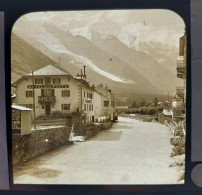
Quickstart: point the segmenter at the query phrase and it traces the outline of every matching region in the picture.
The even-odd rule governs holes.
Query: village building
[[[183,80],[183,85],[181,86],[177,86],[176,89],[176,94],[173,100],[172,101],[173,114],[173,118],[183,119],[185,118],[186,110],[186,105],[185,107],[186,101],[186,69],[187,59],[186,61],[187,55],[186,46],[187,44],[186,31],[183,36],[180,38],[179,43],[179,55],[177,61],[177,69],[176,67],[177,73],[177,77]]]
[[[101,84],[95,87],[94,98],[95,116],[105,116],[114,121],[116,117],[115,116],[116,112],[115,114],[114,97],[114,95],[110,89],[107,86],[105,87]]]
[[[94,96],[94,87],[90,86],[89,82],[87,81],[85,72],[84,70],[84,74],[78,75],[75,77],[73,78],[79,83],[78,86],[78,96],[80,103],[80,107],[79,109],[83,111],[85,117],[86,122],[94,122],[94,100],[93,102]],[[75,97],[76,99],[76,96]]]
[[[93,121],[94,114],[93,103],[93,89],[86,80],[77,78],[72,77],[68,72],[60,68],[56,67],[52,65],[48,65],[42,68],[24,76],[11,85],[16,88],[15,104],[29,108],[35,110],[35,117],[66,114],[71,114],[75,112],[83,111],[87,122]]]
[[[71,76],[67,71],[52,65],[48,65],[27,75],[25,75],[12,84],[13,89],[15,89],[15,92],[12,97],[13,104],[21,106],[32,109],[32,120],[35,118],[46,116],[72,115],[80,112],[82,119],[83,123],[91,123],[95,121],[95,117],[101,117],[105,116],[112,120],[115,120],[114,96],[109,88],[101,85],[95,87],[90,85],[86,78],[85,69],[83,73],[79,74],[75,77]]]

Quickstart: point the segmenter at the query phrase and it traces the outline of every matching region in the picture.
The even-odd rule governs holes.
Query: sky
[[[138,41],[155,41],[164,42],[170,45],[178,46],[179,37],[183,35],[185,27],[184,23],[181,17],[172,11],[168,10],[104,10],[106,11],[101,10],[99,11],[75,11],[53,12],[38,12],[27,14],[18,19],[13,28],[13,31],[19,33],[23,34],[30,33],[43,33],[43,31],[41,32],[40,26],[47,22],[51,22],[55,24],[60,29],[65,31],[69,31],[75,35],[81,35],[91,39],[91,33],[99,33],[103,36],[112,35],[116,35],[118,38],[129,46],[132,46],[134,37],[138,37],[138,40],[135,41],[138,46]],[[31,28],[29,24],[36,23],[40,28]]]

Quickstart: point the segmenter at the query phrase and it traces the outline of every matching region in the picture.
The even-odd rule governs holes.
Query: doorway
[[[51,108],[50,104],[46,104],[46,108],[45,111],[46,113],[44,114],[49,115],[50,115]]]

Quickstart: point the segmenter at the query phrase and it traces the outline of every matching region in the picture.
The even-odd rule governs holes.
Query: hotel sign
[[[54,102],[55,100],[55,96],[39,96],[38,99],[39,102]]]
[[[28,89],[32,89],[35,88],[33,89],[44,88],[69,88],[69,85],[65,84],[66,85],[59,84],[55,84],[57,85],[28,85],[27,87]]]

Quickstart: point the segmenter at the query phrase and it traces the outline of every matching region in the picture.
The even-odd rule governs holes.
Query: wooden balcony
[[[176,86],[176,93],[178,97],[184,98],[184,89],[186,89],[182,86],[178,86],[177,88]]]
[[[183,59],[181,60],[177,60],[177,77],[183,79],[185,79],[186,69],[186,65]]]
[[[181,60],[177,60],[177,70],[178,68],[180,72],[181,69],[183,73],[184,71],[184,70],[186,67],[186,65],[183,59],[179,59]]]
[[[185,73],[178,73],[177,71],[177,77],[181,79],[185,79],[186,77]]]
[[[56,97],[54,96],[38,96],[38,101],[41,103],[52,103],[56,101]]]

